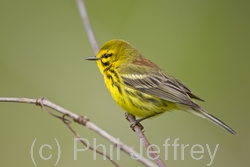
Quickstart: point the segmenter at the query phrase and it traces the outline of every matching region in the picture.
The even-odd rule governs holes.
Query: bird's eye
[[[106,54],[102,55],[102,58],[106,58],[105,59],[113,55],[111,54]]]

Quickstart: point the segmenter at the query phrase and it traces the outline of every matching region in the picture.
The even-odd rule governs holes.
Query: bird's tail
[[[198,116],[206,119],[222,128],[235,135],[238,134],[235,131],[223,122],[207,112],[203,109],[199,107],[198,109],[198,107],[196,108],[191,109],[191,108],[187,110],[187,108],[186,111],[189,111],[187,112],[191,113]]]

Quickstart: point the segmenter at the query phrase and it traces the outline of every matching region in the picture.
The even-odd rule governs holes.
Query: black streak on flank
[[[132,99],[128,97],[129,102],[135,107],[138,108],[137,104],[136,106]]]
[[[136,108],[141,109],[139,110],[149,111],[149,109],[142,105],[136,105],[131,98],[128,97],[128,99],[130,103],[131,104]],[[125,89],[125,91],[126,91],[126,90]]]
[[[133,97],[137,96],[132,92],[126,89],[125,88],[125,93]]]
[[[109,71],[112,66],[113,65],[110,65],[104,69],[104,73],[105,72]]]
[[[156,107],[157,106],[159,105],[159,101],[155,100],[157,99],[151,98],[145,98],[145,101],[149,103],[153,103]]]
[[[120,85],[116,84],[113,85],[118,89],[118,90],[121,95],[124,93],[122,91]]]
[[[112,86],[114,86],[114,81],[113,77],[109,74],[107,74],[106,77],[111,80],[112,84],[111,82]]]
[[[123,97],[118,98],[125,104],[126,104],[126,102]]]
[[[114,69],[110,69],[109,71],[113,74],[114,74],[114,75],[116,78],[118,83],[120,83],[120,79],[117,73]]]
[[[122,90],[119,84],[119,82],[117,83],[115,82],[111,74],[107,73],[106,77],[111,80],[112,87],[114,87],[115,86],[121,95],[123,94]],[[115,75],[115,77],[116,77],[116,76]]]
[[[136,92],[136,95],[139,97],[140,101],[148,103],[152,103],[156,106],[158,106],[160,102],[160,101],[157,100],[157,99],[149,97],[144,96],[143,93],[139,92]],[[144,110],[148,110],[146,107],[142,106],[141,106]]]
[[[136,91],[137,96],[139,96],[139,98],[144,99],[145,98],[142,93],[141,93],[138,91]]]

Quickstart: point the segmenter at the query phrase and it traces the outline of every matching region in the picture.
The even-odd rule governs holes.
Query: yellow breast
[[[104,79],[107,86],[107,87],[116,103],[127,112],[135,116],[141,117],[145,117],[151,115],[155,113],[161,113],[163,112],[172,110],[176,108],[175,104],[159,98],[150,95],[139,91],[124,85],[121,78],[117,78],[111,74],[106,74],[108,75],[104,75]]]

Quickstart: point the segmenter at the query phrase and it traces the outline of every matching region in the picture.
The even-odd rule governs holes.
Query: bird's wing
[[[138,63],[138,62],[124,66],[123,67],[118,69],[118,71],[122,78],[123,82],[125,86],[128,86],[140,91],[154,96],[171,102],[183,104],[190,106],[192,106],[197,105],[189,98],[195,98],[201,100],[200,98],[192,94],[190,89],[183,85],[182,83],[166,73],[156,65],[150,61],[146,59],[144,60],[143,58],[144,63]]]
[[[177,83],[182,87],[189,96],[190,97],[194,99],[195,99],[205,102],[205,100],[193,94],[190,89],[179,81],[178,79],[174,78]]]

